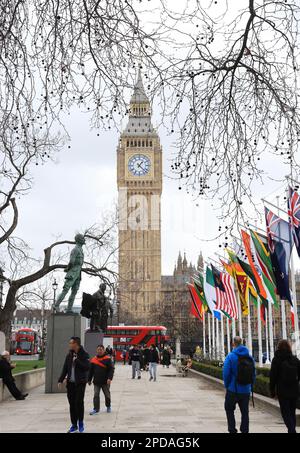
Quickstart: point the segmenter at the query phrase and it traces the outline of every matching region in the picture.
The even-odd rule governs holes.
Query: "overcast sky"
[[[116,150],[120,131],[112,130],[110,132],[90,130],[88,115],[74,108],[66,120],[66,125],[72,140],[70,149],[66,148],[55,157],[55,162],[49,162],[45,165],[33,168],[34,185],[31,191],[19,201],[20,217],[17,235],[23,238],[31,246],[36,257],[42,257],[43,249],[59,235],[64,239],[71,239],[74,234],[99,221],[103,212],[112,207],[117,200],[116,159]],[[171,177],[170,166],[171,153],[173,152],[171,138],[163,127],[158,129],[163,149],[164,174],[162,202],[162,274],[171,274],[179,251],[186,252],[188,260],[196,263],[199,252],[203,251],[205,258],[213,257],[215,252],[220,252],[217,241],[211,242],[207,241],[217,235],[219,222],[216,218],[220,213],[216,211],[212,201],[195,201],[192,194],[187,194],[185,190],[178,190],[178,182]],[[271,202],[276,202],[276,195],[280,194],[280,202],[284,203],[284,187],[282,183],[266,179],[264,186],[254,186],[254,200],[259,206],[261,196],[266,196]],[[289,170],[269,157],[261,164],[272,169],[274,178],[281,178]],[[154,103],[154,126],[159,123],[158,109]]]

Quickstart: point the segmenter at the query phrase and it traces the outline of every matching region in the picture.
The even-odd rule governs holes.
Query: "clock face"
[[[128,166],[129,172],[135,176],[143,176],[148,174],[150,170],[151,164],[151,162],[148,156],[141,154],[136,154],[131,157],[128,162]]]

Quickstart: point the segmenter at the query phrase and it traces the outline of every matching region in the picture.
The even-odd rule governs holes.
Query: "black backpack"
[[[238,356],[237,373],[236,380],[237,384],[242,385],[248,385],[253,384],[254,366],[255,366],[252,358],[248,356]]]

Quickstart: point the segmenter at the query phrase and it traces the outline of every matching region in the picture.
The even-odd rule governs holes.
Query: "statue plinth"
[[[64,385],[59,390],[57,385],[59,377],[61,373],[65,358],[68,352],[68,344],[69,340],[72,336],[76,336],[82,338],[83,340],[86,322],[78,313],[56,313],[52,313],[48,319],[46,361],[46,374],[45,393],[59,393],[67,391]]]
[[[104,344],[104,333],[101,331],[96,331],[88,330],[85,332],[84,339],[84,347],[88,354],[92,357],[96,354],[96,350],[98,345],[100,345]]]

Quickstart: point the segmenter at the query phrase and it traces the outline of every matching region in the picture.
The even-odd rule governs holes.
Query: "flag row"
[[[223,314],[231,319],[238,319],[241,315],[249,315],[249,307],[251,303],[260,309],[261,319],[265,323],[265,311],[271,303],[277,309],[279,300],[288,301],[291,306],[292,323],[294,326],[294,308],[296,304],[290,289],[289,265],[294,245],[300,258],[300,197],[297,191],[290,187],[287,208],[288,220],[284,220],[265,206],[266,230],[241,229],[241,244],[235,249],[226,248],[228,259],[218,259],[218,266],[208,262],[204,269],[192,278],[188,285],[191,297],[191,314],[197,318],[202,319],[203,313],[208,312],[220,319]]]

